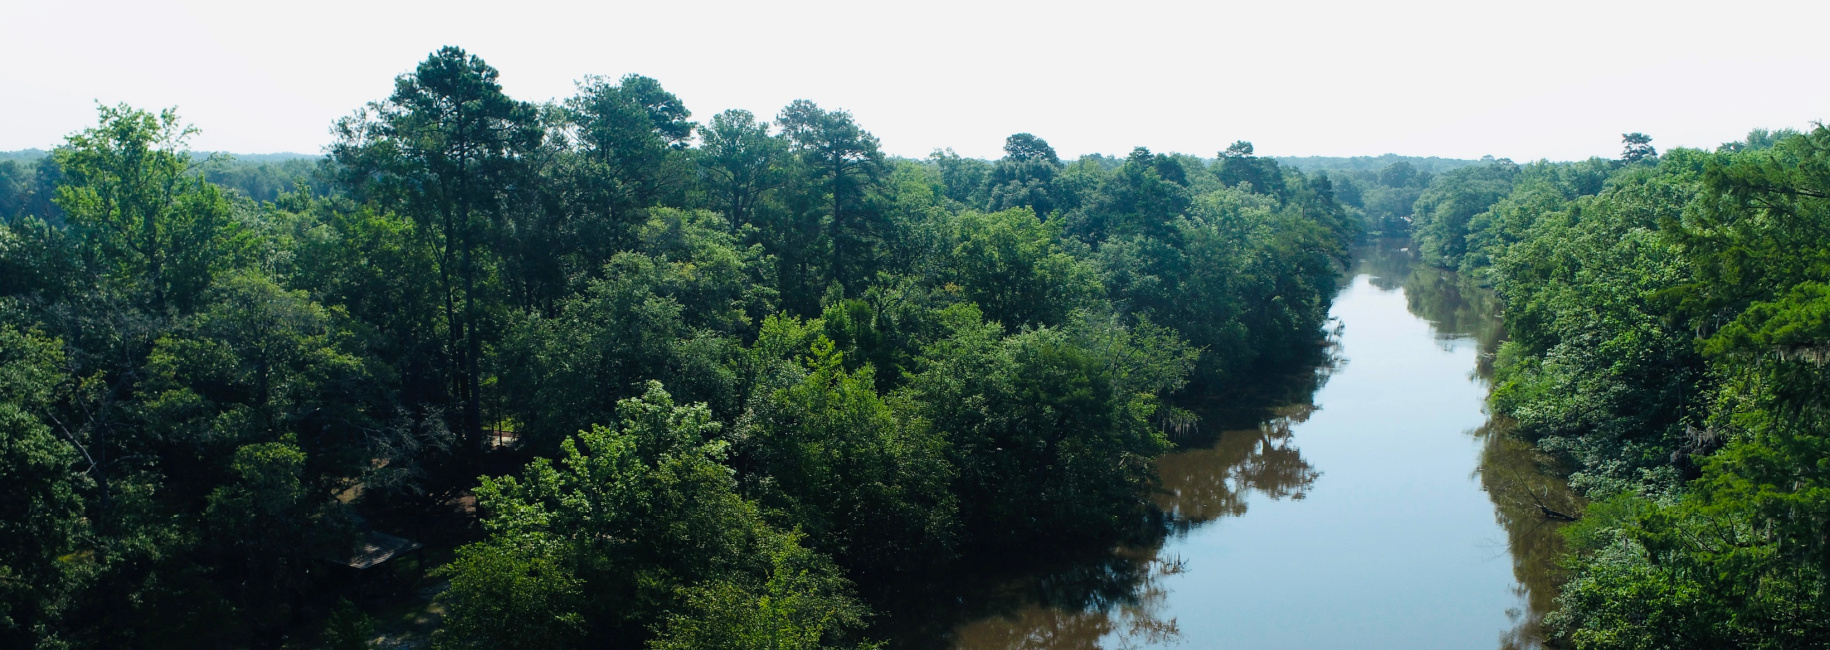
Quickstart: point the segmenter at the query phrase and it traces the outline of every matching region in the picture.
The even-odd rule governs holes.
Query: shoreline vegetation
[[[1806,132],[1757,130],[1714,151],[1675,149],[1659,154],[1643,134],[1625,134],[1622,159],[1518,165],[1504,160],[1453,170],[1437,178],[1416,203],[1411,233],[1424,260],[1493,287],[1502,306],[1507,339],[1494,354],[1491,408],[1516,437],[1568,471],[1570,487],[1588,503],[1583,511],[1547,503],[1513,504],[1505,510],[1537,508],[1546,519],[1564,521],[1560,595],[1543,622],[1554,643],[1577,648],[1820,648],[1830,645],[1830,473],[1830,420],[1825,410],[1826,281],[1830,204],[1830,130],[1818,125]]]

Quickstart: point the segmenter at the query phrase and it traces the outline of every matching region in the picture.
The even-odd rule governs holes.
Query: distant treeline
[[[186,151],[186,155],[192,159],[204,159],[213,157],[232,160],[236,162],[253,164],[285,162],[295,160],[317,160],[324,157],[319,155],[284,152],[259,154],[235,154],[227,152],[206,152]],[[28,162],[35,162],[40,159],[50,157],[53,153],[36,148],[13,151],[0,151],[0,160],[12,160]]]
[[[1431,157],[1402,156],[1390,153],[1377,156],[1333,157],[1321,156],[1276,156],[1270,157],[1281,164],[1311,173],[1322,172],[1330,173],[1341,172],[1358,173],[1377,172],[1398,163],[1406,164],[1420,173],[1439,174],[1463,167],[1480,164],[1483,160],[1459,159]]]
[[[274,201],[283,193],[296,190],[295,185],[302,183],[314,194],[325,194],[330,188],[325,178],[316,173],[323,157],[289,153],[233,155],[222,153],[185,152],[193,172],[224,189],[237,192],[256,202]],[[0,217],[15,217],[29,214],[56,222],[60,213],[52,198],[62,177],[56,160],[50,153],[34,149],[0,153]]]
[[[1830,648],[1830,361],[1830,130],[1819,125],[1808,132],[1757,130],[1714,151],[1676,149],[1658,154],[1644,134],[1627,134],[1622,159],[1517,165],[1502,159],[1439,175],[1415,205],[1413,234],[1424,258],[1493,285],[1503,303],[1508,342],[1498,352],[1492,408],[1571,472],[1571,484],[1593,502],[1565,533],[1573,552],[1558,609],[1546,620],[1562,642],[1581,648]]]
[[[357,541],[388,533],[425,540],[445,589],[439,647],[815,648],[872,646],[875,609],[903,585],[1040,548],[1099,547],[1163,521],[1145,499],[1171,435],[1201,426],[1196,406],[1229,403],[1280,368],[1314,362],[1346,247],[1363,229],[1328,175],[1300,173],[1237,143],[1212,161],[1144,150],[1063,161],[1042,137],[1013,134],[996,162],[938,153],[924,160],[891,160],[851,114],[798,100],[768,120],[732,109],[701,122],[654,78],[586,78],[568,100],[536,105],[503,95],[494,69],[460,49],[445,47],[396,80],[392,94],[339,122],[327,157],[224,162],[186,150],[192,130],[173,113],[112,106],[44,158],[7,162],[0,277],[0,647],[267,647],[314,638],[335,648],[363,646],[376,621],[348,604]]]
[[[1266,158],[1296,170],[1331,178],[1338,200],[1374,233],[1403,234],[1414,201],[1437,173],[1479,164],[1484,161],[1386,154],[1381,156],[1337,157],[1270,157]],[[241,154],[190,152],[192,160],[207,161],[196,170],[218,186],[237,191],[256,201],[273,201],[302,181],[316,194],[328,193],[329,187],[315,172],[324,157],[295,153]],[[34,195],[48,197],[58,178],[54,173],[33,174],[33,166],[53,164],[47,151],[32,149],[0,153],[0,215],[21,214],[21,205]],[[1117,169],[1126,159],[1096,154],[1084,157],[1080,162],[1106,169]],[[1206,166],[1218,163],[1218,159],[1189,158],[1188,163]],[[996,161],[963,158],[989,170]],[[47,209],[54,210],[47,200],[33,214],[48,216]],[[951,152],[941,152],[938,156],[952,158]]]

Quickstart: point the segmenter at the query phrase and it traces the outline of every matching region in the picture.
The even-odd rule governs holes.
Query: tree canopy
[[[1830,216],[1830,131],[1820,126],[1807,133],[1756,131],[1713,152],[1679,148],[1657,153],[1643,134],[1626,134],[1622,159],[1527,165],[1505,173],[1505,184],[1491,167],[1431,189],[1418,204],[1425,255],[1440,265],[1458,266],[1493,284],[1503,302],[1508,340],[1499,350],[1493,409],[1517,421],[1519,435],[1570,463],[1572,486],[1592,501],[1586,513],[1564,531],[1574,554],[1564,560],[1570,573],[1549,623],[1561,640],[1579,648],[1821,648],[1830,634],[1830,511],[1824,461],[1830,448],[1825,412],[1825,250],[1823,221]]]
[[[443,647],[873,648],[896,585],[1004,556],[1032,541],[1101,548],[1150,519],[1155,460],[1196,417],[1188,405],[1230,400],[1255,372],[1306,360],[1316,351],[1345,250],[1362,228],[1327,176],[1305,174],[1238,147],[1218,161],[1146,150],[1066,161],[1040,136],[1012,134],[1001,160],[891,158],[850,112],[796,99],[768,121],[735,109],[696,123],[685,102],[648,76],[582,78],[574,96],[541,104],[514,99],[481,56],[445,46],[396,78],[392,92],[335,123],[325,158],[235,159],[189,151],[195,129],[173,112],[103,105],[95,122],[40,159],[0,161],[0,478],[0,646],[37,648],[268,647],[303,638],[356,646],[376,622],[353,605],[357,545],[391,535],[424,542],[445,617],[432,642]]]

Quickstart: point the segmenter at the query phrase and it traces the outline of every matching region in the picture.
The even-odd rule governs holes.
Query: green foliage
[[[777,120],[794,153],[809,172],[811,197],[824,197],[813,201],[824,207],[830,252],[829,281],[844,286],[861,284],[861,279],[870,277],[874,247],[884,231],[881,216],[870,203],[870,189],[881,177],[885,162],[875,137],[858,126],[849,113],[841,110],[828,111],[807,100],[796,100],[783,110]]]
[[[953,472],[945,457],[947,441],[920,422],[898,417],[876,390],[871,365],[849,373],[831,341],[820,336],[800,359],[805,377],[754,402],[739,431],[748,479],[754,486],[749,489],[782,527],[800,527],[818,548],[854,570],[876,573],[910,569],[947,557],[957,537],[956,503],[949,490]]]
[[[1102,289],[1093,266],[1066,253],[1060,245],[1061,229],[1059,221],[1040,222],[1029,209],[1019,208],[988,214],[969,211],[957,215],[948,223],[949,239],[942,282],[961,286],[963,297],[977,304],[987,318],[1011,328],[1061,323],[1072,311],[1089,307]]]
[[[336,647],[366,644],[373,623],[351,607],[321,611],[353,588],[337,574],[362,535],[411,534],[436,556],[456,545],[437,645],[456,647],[861,647],[870,608],[851,591],[888,598],[897,580],[945,572],[1041,541],[1103,543],[1147,520],[1154,459],[1193,417],[1174,403],[1226,400],[1249,373],[1315,354],[1343,248],[1360,231],[1338,194],[1359,188],[1284,168],[1241,143],[1216,162],[1143,150],[1064,162],[1044,139],[1016,133],[997,162],[940,152],[924,161],[890,160],[851,114],[796,100],[769,122],[732,110],[697,125],[683,102],[650,77],[584,78],[573,97],[536,106],[505,94],[496,69],[461,48],[444,47],[396,79],[391,94],[337,123],[328,157],[224,157],[185,150],[193,130],[172,113],[102,106],[97,122],[45,157],[0,161],[0,545],[0,645],[26,647],[269,647],[319,631]],[[480,541],[459,505],[473,496],[483,517]],[[1419,186],[1418,175],[1392,172],[1393,186]]]
[[[440,353],[455,379],[448,397],[461,411],[460,429],[472,445],[477,444],[484,424],[481,410],[483,329],[492,326],[489,284],[492,258],[505,252],[503,242],[490,236],[513,186],[526,176],[522,157],[538,146],[543,135],[534,106],[510,99],[501,91],[497,71],[479,58],[454,47],[444,47],[419,64],[413,73],[399,76],[389,99],[338,123],[331,156],[342,169],[342,181],[357,196],[383,209],[397,210],[413,219],[433,250],[443,308],[445,348]]]
[[[782,536],[770,556],[770,565],[765,584],[751,586],[735,580],[717,580],[689,590],[685,613],[670,615],[660,635],[648,645],[653,650],[809,650],[823,648],[878,648],[871,643],[846,643],[846,631],[861,628],[869,612],[846,595],[849,586],[822,557],[798,545],[799,535]]]
[[[1778,143],[1802,135],[1798,130],[1788,128],[1773,130],[1757,128],[1751,130],[1745,139],[1741,141],[1725,143],[1718,148],[1717,152],[1728,153],[1752,150],[1769,149]]]
[[[784,138],[769,134],[769,123],[757,121],[751,112],[732,109],[716,115],[702,133],[704,144],[699,150],[699,160],[707,176],[708,191],[714,198],[713,203],[734,228],[751,223],[771,191],[786,183],[786,170],[782,167],[786,161],[788,145]]]
[[[940,179],[945,189],[945,196],[957,204],[967,206],[976,206],[985,202],[984,189],[993,165],[983,160],[962,157],[950,149],[934,151],[928,158],[928,162],[937,168],[940,173]]]
[[[1316,217],[1334,221],[1326,207],[1294,202],[1281,204],[1274,197],[1221,188],[1198,197],[1189,213],[1176,219],[1162,236],[1130,235],[1103,242],[1096,254],[1112,301],[1153,322],[1171,324],[1183,339],[1204,350],[1194,379],[1200,389],[1212,391],[1239,379],[1249,371],[1300,357],[1325,318],[1339,258],[1344,252],[1338,235]]]
[[[579,83],[580,94],[565,103],[565,120],[576,132],[581,151],[574,167],[566,171],[574,185],[579,207],[591,221],[588,232],[604,244],[626,243],[633,229],[642,225],[643,211],[662,197],[679,191],[686,180],[682,157],[676,147],[691,136],[696,125],[685,120],[690,114],[681,102],[652,79],[632,74],[615,84],[602,77],[589,77]],[[599,257],[615,250],[611,248],[595,251]]]
[[[1622,135],[1623,146],[1622,163],[1631,164],[1657,157],[1657,151],[1650,143],[1653,138],[1641,133],[1628,133]]]
[[[1776,300],[1754,302],[1703,343],[1704,353],[1716,356],[1756,350],[1778,350],[1783,352],[1813,354],[1812,347],[1821,341],[1830,340],[1830,286],[1814,281],[1805,281],[1791,287],[1790,291]]]
[[[843,352],[847,367],[855,369],[866,363],[872,365],[878,389],[886,392],[902,384],[907,375],[916,369],[919,356],[926,347],[950,335],[960,322],[978,323],[983,317],[982,310],[974,303],[962,301],[960,288],[954,285],[928,286],[906,277],[882,279],[858,298],[839,301],[828,305],[816,323],[816,330],[831,338]],[[790,353],[778,353],[772,358],[780,359],[806,348],[810,338]]]
[[[282,195],[302,189],[313,195],[326,195],[332,190],[330,180],[322,171],[320,158],[304,156],[280,160],[262,161],[260,156],[243,159],[225,154],[212,155],[202,161],[197,170],[205,180],[255,202],[277,202]]]
[[[198,131],[181,123],[173,110],[167,110],[157,115],[123,106],[98,106],[100,125],[70,136],[68,145],[55,151],[56,160],[67,180],[58,187],[56,201],[76,228],[85,260],[119,289],[141,296],[154,310],[191,308],[217,273],[238,260],[238,224],[231,218],[229,201],[218,188],[190,174],[190,158],[184,142]]]
[[[603,279],[592,281],[580,293],[563,301],[553,318],[524,317],[509,331],[505,345],[504,391],[514,403],[512,410],[526,425],[534,449],[553,449],[566,433],[589,427],[594,422],[609,421],[614,400],[636,396],[648,379],[661,379],[695,400],[713,403],[727,411],[735,405],[734,376],[725,364],[735,349],[734,342],[713,327],[729,330],[747,325],[742,303],[748,296],[740,264],[728,248],[714,248],[706,258],[675,261],[634,252],[620,253],[607,264]],[[689,312],[681,301],[689,301],[699,313]]]
[[[1114,174],[1097,173],[1098,184],[1090,196],[1083,198],[1081,208],[1067,215],[1067,231],[1089,244],[1098,244],[1109,238],[1131,235],[1162,236],[1174,218],[1188,209],[1191,199],[1187,188],[1162,174],[1163,169],[1183,171],[1179,165],[1140,146],[1133,150]],[[1091,170],[1081,170],[1091,176]]]
[[[1821,127],[1771,143],[1761,134],[1712,154],[1679,148],[1655,157],[1645,138],[1629,138],[1626,164],[1533,165],[1525,170],[1509,196],[1470,222],[1472,250],[1460,262],[1488,273],[1506,304],[1506,326],[1513,339],[1501,349],[1493,405],[1543,448],[1577,462],[1573,484],[1599,500],[1568,530],[1571,578],[1547,623],[1577,648],[1819,648],[1830,635],[1830,548],[1822,531],[1830,528],[1830,431],[1825,424],[1826,283],[1826,221],[1830,215],[1830,133]]]
[[[276,442],[249,444],[237,449],[230,465],[235,476],[209,494],[203,515],[211,549],[236,579],[225,591],[236,601],[244,616],[243,623],[257,629],[276,629],[292,620],[292,596],[310,580],[310,567],[322,557],[336,557],[351,546],[348,530],[328,501],[313,494],[303,479],[308,456],[289,439]]]
[[[1412,235],[1425,262],[1455,268],[1467,250],[1470,221],[1477,215],[1486,211],[1496,202],[1509,194],[1520,172],[1520,168],[1509,160],[1499,159],[1481,165],[1461,168],[1441,175],[1419,197],[1413,209]]]
[[[492,539],[463,548],[459,561],[445,570],[452,578],[453,623],[451,637],[494,643],[519,638],[542,647],[564,646],[574,639],[629,643],[648,638],[650,626],[684,607],[693,589],[719,590],[714,581],[757,580],[771,570],[775,546],[797,543],[764,523],[755,506],[738,495],[731,471],[722,462],[729,444],[713,437],[720,428],[704,405],[677,406],[657,382],[641,397],[620,402],[618,428],[599,426],[565,442],[559,464],[536,458],[520,478],[484,479],[477,492]],[[850,611],[859,606],[843,600],[843,579],[826,563],[825,576],[812,578],[827,587],[829,601]],[[818,630],[836,626],[831,620],[800,621]]]
[[[62,173],[55,158],[37,150],[28,150],[33,156],[0,160],[0,222],[13,222],[26,217],[36,217],[44,220],[62,223],[62,213],[53,201],[57,185],[61,181]]]
[[[1256,157],[1251,142],[1237,141],[1219,154],[1214,172],[1222,185],[1229,187],[1244,185],[1245,189],[1257,193],[1281,197],[1287,190],[1281,173],[1275,160]]]
[[[1408,161],[1399,160],[1374,170],[1333,172],[1330,176],[1335,182],[1336,195],[1343,205],[1360,211],[1367,231],[1388,235],[1403,234],[1409,230],[1415,205],[1423,190],[1429,186],[1435,175],[1419,170]]]
[[[75,293],[83,274],[81,257],[74,238],[66,229],[58,228],[38,218],[27,216],[8,224],[0,224],[0,295],[15,296],[47,301],[64,299]]]
[[[582,606],[582,583],[566,569],[553,541],[536,534],[519,539],[469,545],[458,550],[457,560],[439,569],[439,573],[450,578],[450,588],[440,596],[448,612],[445,626],[439,631],[438,646],[453,648],[564,648],[578,643],[584,636],[585,622],[578,611]]]
[[[1285,167],[1300,169],[1307,173],[1326,172],[1331,174],[1344,173],[1378,172],[1383,169],[1401,163],[1419,172],[1434,175],[1462,167],[1479,164],[1480,160],[1456,159],[1433,157],[1402,156],[1395,154],[1385,154],[1378,156],[1334,157],[1318,156],[1306,156],[1302,157],[1278,156],[1272,157]]]
[[[1830,604],[1821,557],[1799,557],[1785,534],[1767,528],[1775,520],[1759,515],[1760,505],[1710,489],[1728,475],[1711,471],[1700,492],[1675,503],[1654,503],[1627,494],[1591,507],[1587,518],[1569,531],[1576,555],[1576,577],[1565,586],[1559,610],[1546,619],[1548,624],[1563,630],[1578,648],[1668,648],[1691,647],[1783,648],[1819,647],[1830,626],[1823,613]],[[1822,498],[1808,498],[1818,516],[1824,512]],[[1720,453],[1743,456],[1750,451],[1732,446]],[[1714,469],[1737,462],[1713,461]]]
[[[79,540],[88,533],[79,490],[89,486],[71,477],[82,461],[81,450],[55,434],[42,414],[51,401],[64,359],[59,343],[38,333],[0,325],[0,642],[12,648],[56,647],[61,639],[60,619],[89,567],[80,554]]]
[[[370,641],[374,634],[376,623],[374,618],[363,612],[347,599],[340,599],[327,619],[323,636],[324,643],[331,650],[368,650],[371,646]]]
[[[303,291],[286,291],[265,277],[242,274],[225,277],[207,295],[209,307],[155,341],[144,363],[144,373],[128,411],[141,421],[148,438],[125,442],[130,450],[155,456],[170,477],[164,485],[176,495],[197,498],[243,472],[235,462],[244,446],[282,441],[310,452],[311,465],[298,467],[308,484],[325,499],[336,480],[360,475],[369,459],[363,455],[363,431],[375,425],[370,416],[377,405],[363,403],[374,390],[358,344],[338,325],[336,313],[310,300]]]
[[[1166,331],[1145,324],[1134,331],[1105,319],[1081,318],[1065,329],[1043,328],[1001,339],[994,324],[966,325],[925,352],[922,369],[899,395],[914,415],[944,435],[950,442],[950,459],[958,473],[956,490],[966,528],[975,532],[975,543],[996,546],[1037,538],[1069,539],[1095,537],[1118,530],[1143,506],[1137,495],[1154,480],[1150,461],[1170,445],[1150,419],[1159,409],[1158,397],[1179,388],[1196,355]]]
[[[1688,198],[1687,172],[1673,168],[1669,174],[1636,176],[1591,199],[1576,201],[1567,211],[1539,215],[1529,234],[1500,258],[1496,287],[1507,306],[1507,328],[1513,339],[1503,352],[1493,400],[1497,409],[1520,420],[1521,431],[1545,447],[1570,455],[1583,467],[1576,482],[1638,480],[1643,472],[1670,466],[1670,454],[1683,439],[1686,423],[1693,423],[1705,367],[1690,343],[1694,334],[1665,316],[1663,293],[1688,275],[1681,254],[1656,231],[1660,219],[1672,217]]]
[[[1004,147],[1007,156],[995,164],[984,181],[988,193],[986,209],[994,212],[1017,208],[1028,208],[1038,215],[1050,215],[1059,205],[1052,191],[1053,179],[1063,166],[1055,150],[1043,140],[1027,133],[1020,133],[1009,136]]]

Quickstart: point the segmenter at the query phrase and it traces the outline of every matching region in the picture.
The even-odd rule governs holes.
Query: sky
[[[1619,155],[1622,132],[1647,132],[1658,147],[1713,147],[1756,128],[1803,128],[1830,115],[1830,51],[1818,30],[1830,21],[1830,2],[1716,1],[1214,1],[720,2],[364,1],[256,2],[0,0],[0,151],[50,147],[95,121],[95,102],[176,109],[202,132],[191,144],[200,151],[319,153],[329,142],[332,121],[390,93],[392,81],[443,44],[461,46],[499,69],[505,92],[527,102],[564,99],[586,75],[643,74],[658,79],[703,121],[719,111],[740,107],[768,119],[795,98],[850,111],[891,155],[917,157],[949,147],[966,156],[997,158],[1005,135],[1031,131],[1065,155],[1122,154],[1137,146],[1211,157],[1236,139],[1252,141],[1260,155],[1401,155],[1565,160]]]

